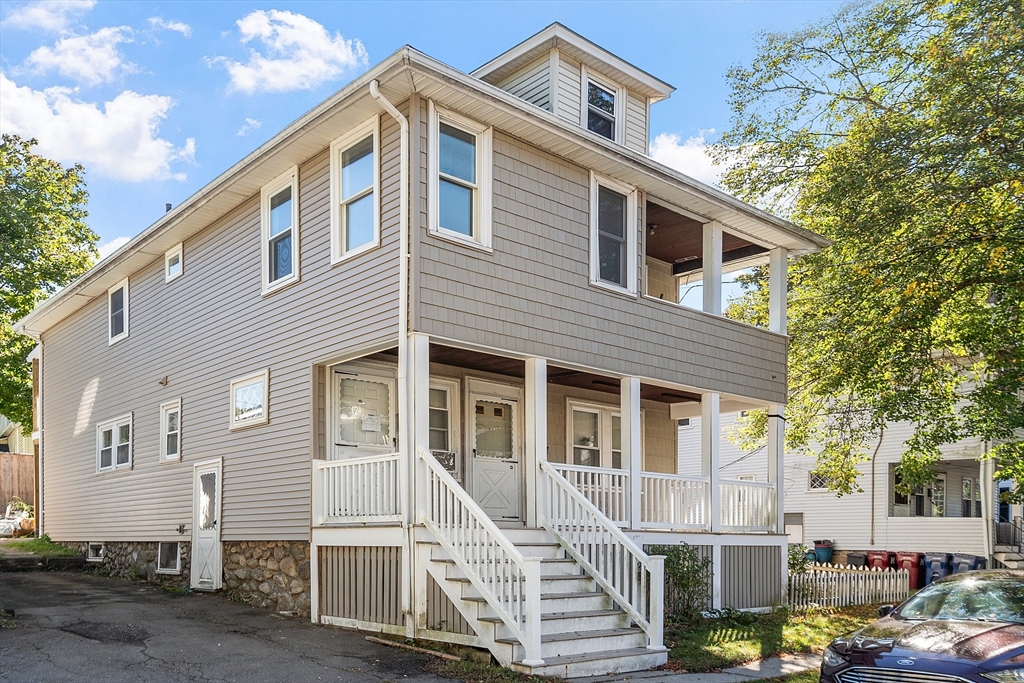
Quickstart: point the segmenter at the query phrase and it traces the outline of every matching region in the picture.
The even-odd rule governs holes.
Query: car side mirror
[[[883,605],[878,608],[879,617],[885,617],[890,615],[894,610],[894,605]]]

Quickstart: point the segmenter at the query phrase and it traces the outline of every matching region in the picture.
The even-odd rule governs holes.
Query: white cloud
[[[101,259],[105,258],[113,253],[123,245],[130,241],[131,238],[127,236],[118,236],[104,243],[98,244],[97,247]]]
[[[39,0],[28,3],[10,11],[3,21],[3,25],[23,29],[31,29],[36,28],[51,32],[62,32],[67,30],[71,21],[94,7],[97,0]]]
[[[88,85],[95,85],[112,81],[121,73],[135,73],[137,69],[134,64],[125,61],[118,48],[119,44],[132,42],[132,30],[126,26],[103,28],[91,34],[62,38],[52,47],[40,47],[31,53],[25,63],[27,67],[37,72],[57,71],[64,76]]]
[[[281,10],[256,10],[236,22],[241,34],[242,45],[257,39],[263,46],[266,54],[250,48],[248,61],[244,63],[220,56],[207,61],[211,64],[223,64],[231,79],[230,88],[250,94],[257,92],[281,92],[314,88],[327,81],[337,78],[345,71],[366,65],[368,58],[367,53],[360,40],[346,40],[338,33],[331,35],[323,25],[303,15]]]
[[[263,123],[259,120],[246,117],[243,125],[239,129],[237,133],[238,136],[245,136],[251,131],[259,129]]]
[[[148,19],[151,26],[154,30],[165,30],[174,31],[180,33],[187,38],[191,36],[192,30],[191,26],[183,22],[171,20],[166,20],[161,17],[152,17]]]
[[[136,181],[171,178],[184,181],[185,173],[172,173],[172,162],[189,162],[194,159],[195,145],[193,138],[188,139],[183,147],[177,148],[169,141],[158,137],[160,124],[175,103],[170,97],[124,91],[101,107],[96,103],[73,99],[74,91],[68,88],[54,87],[39,91],[15,83],[0,72],[0,131],[39,139],[39,154],[66,162],[81,162],[88,171],[119,180]]]
[[[716,186],[725,170],[725,166],[717,165],[706,152],[708,145],[705,136],[714,133],[713,128],[683,140],[680,134],[672,133],[663,133],[656,136],[651,145],[651,157],[657,161],[705,183]]]

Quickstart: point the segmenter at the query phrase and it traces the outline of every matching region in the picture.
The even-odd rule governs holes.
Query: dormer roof
[[[497,83],[520,68],[547,54],[553,47],[561,52],[633,91],[649,98],[651,103],[667,98],[675,88],[595,44],[559,23],[555,22],[469,74],[489,83]]]

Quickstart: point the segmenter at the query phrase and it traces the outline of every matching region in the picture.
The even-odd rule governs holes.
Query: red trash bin
[[[909,588],[916,589],[923,587],[924,583],[924,573],[922,570],[923,554],[918,552],[896,552],[896,564],[898,569],[907,569],[909,573]]]
[[[895,564],[895,554],[888,551],[869,551],[867,554],[868,567],[872,569],[879,569],[884,570],[892,568]]]

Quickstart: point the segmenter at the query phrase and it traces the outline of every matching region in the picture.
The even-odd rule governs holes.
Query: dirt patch
[[[136,624],[126,623],[102,623],[81,621],[62,628],[60,630],[103,643],[140,644],[150,637],[149,632]]]

